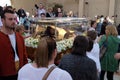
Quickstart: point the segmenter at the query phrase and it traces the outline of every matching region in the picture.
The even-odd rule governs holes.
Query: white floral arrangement
[[[57,49],[58,53],[59,53],[66,50],[71,48],[72,47],[74,38],[70,38],[68,39],[67,39],[60,41],[57,42]]]
[[[39,40],[38,38],[29,37],[25,39],[25,44],[28,48],[29,47],[37,48]]]
[[[70,39],[66,39],[59,41],[57,41],[56,45],[57,43],[57,49],[58,53],[59,53],[66,50],[67,49],[71,48],[72,47],[74,38],[68,38]],[[25,39],[25,44],[28,48],[29,47],[37,48],[39,40],[36,38],[37,39],[30,37],[29,37]]]

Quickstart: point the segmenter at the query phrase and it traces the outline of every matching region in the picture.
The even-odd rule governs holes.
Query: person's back
[[[97,71],[96,67],[95,62],[86,56],[81,56],[70,54],[66,55],[62,58],[62,59],[59,65],[60,68],[67,71],[68,72],[69,72],[73,79],[74,80],[97,80]]]
[[[42,79],[45,74],[50,68],[50,67],[54,65],[54,64],[48,66],[48,68],[45,67],[39,68],[34,67],[30,62],[29,64],[27,64],[22,68],[21,69],[19,72],[18,80],[27,80],[25,79],[30,80],[42,80]],[[69,73],[57,67],[50,73],[50,74],[47,79],[48,80],[72,80],[69,74],[67,74]],[[23,72],[24,74],[25,75],[22,74]]]
[[[39,42],[38,47],[36,50],[35,54],[35,58],[33,62],[34,63],[29,63],[27,64],[19,70],[18,76],[18,80],[72,80],[72,79],[69,73],[56,67],[53,69],[46,79],[44,79],[46,75],[51,69],[51,68],[55,66],[54,61],[56,57],[57,53],[56,48],[56,43],[54,39],[51,37],[48,36],[41,38]]]
[[[73,80],[97,80],[97,71],[95,62],[91,59],[86,56],[86,51],[89,44],[89,42],[87,38],[83,36],[77,36],[74,41],[73,44],[72,50],[71,54],[68,54],[64,56],[63,57],[60,62],[59,67],[64,70],[65,70],[70,73],[71,77],[72,75]]]

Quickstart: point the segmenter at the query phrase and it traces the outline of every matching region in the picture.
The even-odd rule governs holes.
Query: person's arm
[[[116,53],[114,56],[115,59],[120,59],[120,53]]]

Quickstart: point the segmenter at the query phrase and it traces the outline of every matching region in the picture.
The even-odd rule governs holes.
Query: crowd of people
[[[99,76],[100,80],[104,80],[105,74],[106,72],[107,74],[107,76],[106,76],[108,80],[113,80],[114,73],[115,71],[116,73],[119,68],[119,59],[118,61],[119,55],[119,47],[120,49],[119,44],[120,44],[119,31],[119,27],[116,27],[113,20],[109,20],[111,19],[108,17],[104,17],[102,14],[99,18],[99,15],[96,20],[92,20],[91,22],[91,26],[88,30],[89,36],[90,34],[89,30],[90,31],[92,31],[92,30],[97,32],[98,35],[95,42],[96,42],[96,40],[99,45],[98,49],[99,47],[99,49],[98,53],[100,54],[100,46],[101,48],[105,41],[107,45],[107,49],[103,57],[99,59],[101,60],[98,61],[100,63],[100,67],[99,68],[101,69],[100,74]],[[92,36],[90,37],[94,37],[95,33],[93,35],[91,32]],[[96,51],[98,50],[96,45]],[[97,61],[98,60],[93,59],[94,60],[95,60],[96,63]],[[97,52],[95,52],[96,54],[97,54]],[[94,57],[95,55],[95,54],[93,55]],[[98,59],[97,55],[96,57]],[[99,39],[100,37],[100,41]],[[93,51],[92,53],[94,53]],[[98,56],[100,57],[100,55]],[[93,48],[94,50],[94,47]]]
[[[1,20],[0,35],[0,80],[52,80],[104,80],[105,73],[107,73],[106,77],[107,77],[108,80],[113,80],[114,72],[116,72],[117,71],[119,66],[118,62],[120,58],[120,53],[118,52],[119,48],[120,41],[119,34],[118,36],[119,31],[109,19],[102,16],[97,18],[96,21],[91,21],[91,27],[87,30],[86,35],[76,35],[74,38],[72,49],[70,53],[63,56],[58,65],[55,65],[55,59],[57,55],[57,51],[55,37],[55,30],[50,26],[48,26],[44,34],[40,40],[37,48],[35,52],[34,62],[28,63],[28,59],[26,51],[26,47],[24,42],[24,38],[21,34],[25,33],[23,31],[27,30],[29,26],[30,25],[17,26],[16,28],[16,24],[19,24],[21,19],[23,19],[27,17],[26,13],[25,12],[23,8],[19,9],[17,13],[11,6],[9,6],[4,9],[0,8],[3,11],[0,11]],[[54,14],[50,13],[52,9],[50,7],[49,9],[49,13],[48,14],[41,3],[40,6],[35,5],[38,12],[34,15],[37,17],[53,17],[57,16],[58,17],[62,17],[62,12],[60,8],[58,8],[58,12]],[[100,56],[100,48],[105,40],[106,42],[107,40],[107,50],[101,60],[100,59],[99,54]],[[18,21],[17,18],[16,14],[20,16]]]

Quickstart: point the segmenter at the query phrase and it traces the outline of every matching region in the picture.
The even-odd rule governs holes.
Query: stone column
[[[78,11],[78,16],[81,17],[83,16],[84,9],[83,11],[84,7],[84,0],[79,0],[79,3],[78,8],[79,6]]]
[[[110,17],[114,15],[115,9],[115,0],[109,0],[109,15]]]

